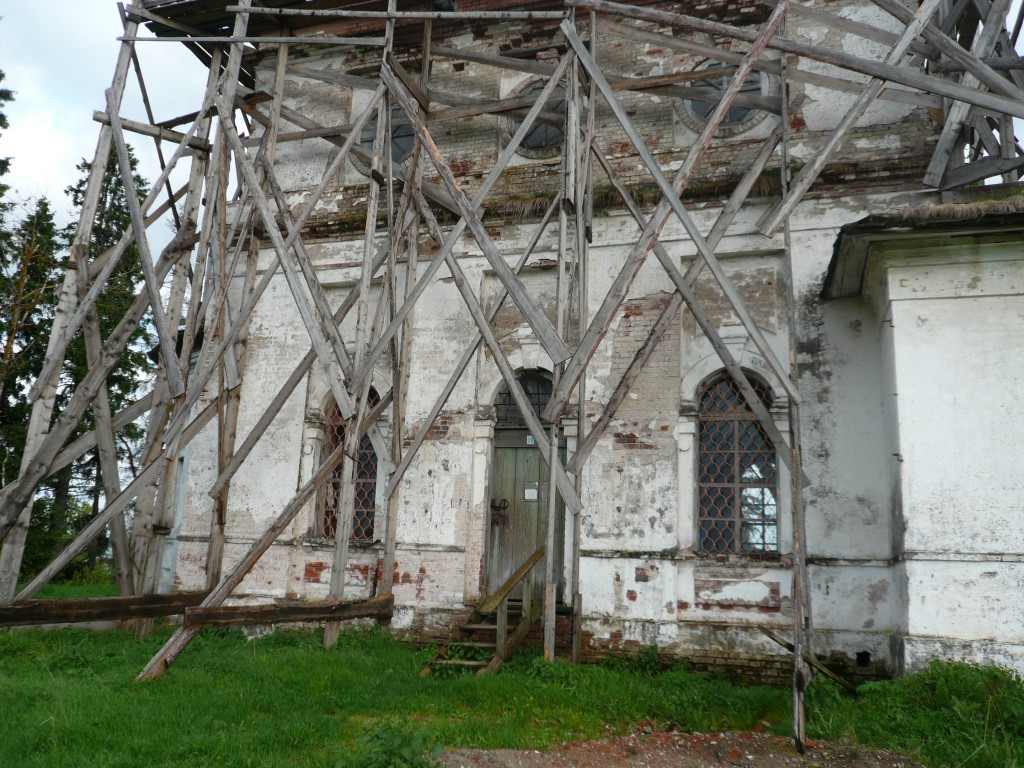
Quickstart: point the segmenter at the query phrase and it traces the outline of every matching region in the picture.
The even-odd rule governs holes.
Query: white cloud
[[[20,0],[9,3],[0,2],[0,68],[6,75],[3,85],[15,91],[15,100],[4,108],[11,127],[0,136],[0,157],[11,157],[11,171],[4,180],[18,197],[49,196],[62,223],[70,217],[70,206],[62,191],[78,179],[77,162],[94,156],[99,127],[92,119],[93,111],[104,110],[105,90],[110,87],[119,50],[118,36],[123,34],[115,0],[56,0],[50,3]],[[198,108],[207,71],[183,46],[171,43],[139,43],[138,53],[156,120],[166,119]],[[160,172],[152,141],[131,135],[143,176],[152,181]],[[121,115],[135,119],[146,120],[134,72],[130,76]],[[174,149],[165,144],[165,155]]]

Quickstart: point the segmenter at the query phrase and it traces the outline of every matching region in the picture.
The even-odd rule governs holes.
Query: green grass
[[[34,595],[32,599],[71,599],[105,597],[115,597],[119,594],[115,583],[83,583],[61,582],[50,582],[42,587],[39,592]]]
[[[167,632],[141,643],[124,633],[44,632],[31,630],[0,634],[0,712],[4,712],[4,737],[0,739],[0,766],[352,766],[355,748],[366,765],[390,765],[385,753],[412,744],[421,752],[429,746],[495,748],[547,748],[566,740],[596,738],[629,729],[641,721],[691,731],[748,729],[766,719],[781,733],[788,732],[789,693],[780,689],[735,685],[674,669],[655,671],[649,663],[573,667],[563,663],[547,664],[527,652],[518,654],[498,676],[458,675],[422,678],[418,674],[429,653],[406,648],[381,631],[345,633],[335,649],[323,651],[318,633],[281,632],[250,642],[239,632],[205,630],[159,682],[138,684],[132,679],[167,637]],[[953,758],[931,757],[921,730],[939,720],[982,694],[980,718],[969,712],[944,731],[956,732],[956,749],[977,749],[963,765],[972,768],[1022,766],[1024,692],[1019,682],[974,667],[939,667],[938,681],[870,685],[860,700],[847,699],[828,687],[816,685],[811,699],[822,704],[811,717],[815,736],[855,736],[862,742],[917,751],[936,765],[957,765]],[[958,694],[959,672],[988,680],[987,689]],[[883,728],[888,719],[919,735],[911,738]],[[892,721],[893,711],[905,713],[906,720]]]
[[[932,765],[971,768],[1024,768],[1024,683],[1006,670],[961,663],[933,662],[926,670],[899,680],[864,684],[859,690],[860,696],[855,699],[842,695],[835,684],[823,677],[814,680],[806,700],[810,730],[821,738],[842,739],[912,754]]]

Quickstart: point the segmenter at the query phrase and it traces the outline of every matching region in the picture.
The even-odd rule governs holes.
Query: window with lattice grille
[[[350,542],[370,542],[374,540],[375,514],[376,508],[377,456],[368,435],[362,436],[354,467],[354,494]],[[317,497],[316,535],[328,539],[335,539],[343,489],[342,474],[345,462],[336,465],[319,490]],[[345,441],[345,422],[335,401],[332,399],[325,410],[324,434],[321,449],[321,465],[330,454]],[[375,406],[380,401],[375,391],[370,390],[369,407]]]
[[[540,415],[547,405],[552,393],[552,381],[545,373],[535,370],[529,370],[518,373],[517,378],[538,420],[542,419]],[[505,386],[499,394],[495,404],[497,427],[520,426],[525,426],[525,420],[510,390]]]
[[[777,460],[774,447],[753,415],[737,386],[727,373],[715,378],[702,389],[699,396],[698,469],[699,548],[702,552],[762,554],[778,552]],[[764,384],[751,380],[751,385],[767,407],[771,406],[771,393]]]

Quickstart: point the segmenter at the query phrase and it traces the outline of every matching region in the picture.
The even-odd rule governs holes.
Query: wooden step
[[[459,627],[459,629],[466,632],[481,631],[485,631],[492,632],[496,631],[496,624],[467,624]]]
[[[491,660],[447,659],[438,659],[431,662],[435,665],[450,666],[456,666],[472,668],[482,668],[488,666]]]
[[[497,642],[467,641],[457,641],[455,642],[451,642],[445,647],[450,648],[472,648],[492,650],[497,647]]]

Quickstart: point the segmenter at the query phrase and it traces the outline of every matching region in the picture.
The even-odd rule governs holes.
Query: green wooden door
[[[490,591],[498,587],[538,548],[545,543],[547,527],[549,472],[536,447],[528,445],[529,437],[523,433],[502,433],[496,441],[492,479],[487,583]],[[559,595],[561,576],[562,524],[556,530],[556,577],[559,582]],[[559,499],[557,514],[561,523],[563,505]],[[543,565],[537,565],[537,576],[543,580]],[[517,598],[521,596],[519,588],[511,594]]]

